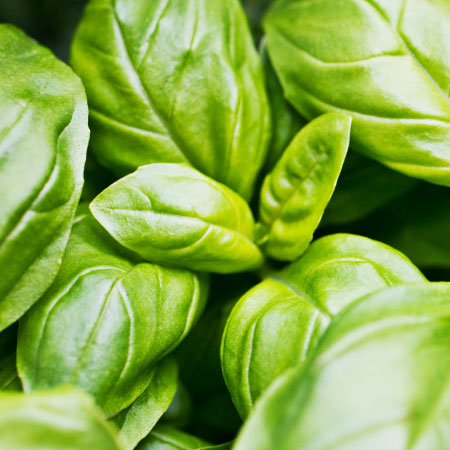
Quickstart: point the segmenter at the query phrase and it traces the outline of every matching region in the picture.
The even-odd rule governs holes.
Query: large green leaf
[[[205,279],[185,270],[171,269],[147,263],[134,263],[121,254],[115,243],[88,213],[77,217],[62,266],[55,282],[43,298],[22,320],[19,327],[18,352],[18,370],[26,392],[68,383],[80,387],[91,394],[109,418],[130,405],[149,385],[154,365],[181,342],[203,308],[206,294]]]
[[[93,214],[103,227],[120,243],[149,261],[172,266],[212,272],[237,272],[256,268],[263,263],[263,257],[257,246],[253,243],[254,233],[254,223],[251,211],[245,200],[225,186],[189,167],[179,164],[155,163],[140,168],[135,172],[116,182],[96,197],[90,207]]]
[[[53,56],[50,51],[38,45],[19,30],[3,23],[0,27],[0,264],[2,275],[0,279],[0,331],[18,319],[45,291],[56,276],[67,241],[75,210],[81,191],[83,169],[89,133],[87,122],[87,105],[84,90],[80,81],[68,67]]]
[[[340,113],[329,113],[314,120],[303,128],[294,138],[273,169],[265,178],[260,194],[259,243],[269,256],[282,260],[293,260],[299,257],[307,248],[320,221],[336,185],[347,151],[349,143],[351,120],[350,116]]]
[[[86,85],[92,129],[92,149],[103,164],[121,173],[130,172],[143,165],[155,162],[180,162],[189,163],[206,174],[228,185],[246,198],[250,197],[256,176],[263,163],[270,131],[269,113],[261,64],[253,43],[239,0],[191,0],[172,2],[165,0],[90,0],[73,42],[71,63]]]
[[[352,147],[400,172],[450,187],[450,101],[449,97],[450,79],[450,3],[446,0],[280,0],[274,4],[265,21],[269,53],[288,99],[302,115],[310,119],[327,111],[342,111],[352,115]]]
[[[234,449],[239,450],[274,450],[357,450],[403,449],[412,450],[446,450],[450,448],[450,429],[447,424],[450,411],[449,369],[450,365],[450,285],[445,282],[390,288],[361,299],[337,317],[329,328],[306,369],[296,368],[277,381],[261,399],[243,430]]]
[[[64,387],[53,390],[38,392],[26,395],[19,393],[0,393],[0,449],[5,450],[105,450],[119,450],[123,448],[119,440],[116,429],[104,419],[92,400],[86,393],[70,388]]]
[[[291,367],[302,365],[316,346],[319,339],[334,316],[350,303],[367,294],[387,287],[405,283],[425,282],[423,275],[404,255],[385,245],[360,236],[339,234],[325,237],[315,241],[301,258],[280,272],[269,277],[246,293],[236,305],[230,315],[224,332],[221,353],[223,374],[235,404],[241,416],[246,417],[252,409],[255,401],[273,381]]]

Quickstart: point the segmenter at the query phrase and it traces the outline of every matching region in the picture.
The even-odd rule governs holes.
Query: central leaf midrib
[[[319,158],[315,158],[314,162],[312,166],[304,177],[299,176],[295,177],[298,178],[291,183],[292,189],[288,196],[284,198],[279,199],[279,203],[280,205],[275,214],[272,218],[271,222],[266,225],[272,227],[275,222],[281,219],[281,217],[285,209],[294,196],[298,191],[301,186],[305,184],[307,180],[309,180],[318,169],[331,159],[332,155],[330,154],[333,152],[326,152],[326,157],[321,159],[319,154]],[[270,175],[271,179],[273,179],[273,175]],[[309,218],[312,214],[307,214]],[[273,188],[269,189],[273,192]],[[270,234],[270,228],[269,231]]]
[[[103,206],[97,206],[98,209],[121,212],[126,212],[135,211],[141,213],[148,214],[152,214],[165,217],[177,217],[190,219],[193,221],[198,221],[205,225],[209,227],[215,227],[222,231],[228,233],[232,233],[236,234],[247,242],[256,247],[256,244],[248,237],[238,230],[232,229],[212,222],[208,222],[202,218],[190,216],[185,216],[181,214],[172,214],[165,212],[161,212],[153,210],[143,210],[123,208],[118,208]]]

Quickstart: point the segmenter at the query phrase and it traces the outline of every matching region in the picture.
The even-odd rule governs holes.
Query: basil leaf
[[[335,450],[397,448],[440,450],[446,447],[450,436],[447,424],[450,396],[447,373],[450,362],[449,326],[450,322],[450,285],[446,283],[429,283],[391,288],[365,297],[354,304],[334,320],[306,368],[295,368],[277,381],[263,397],[245,426],[234,448],[238,450],[260,450],[331,449]]]
[[[87,123],[87,104],[82,84],[69,67],[56,59],[49,50],[39,45],[13,26],[0,24],[0,265],[2,272],[0,279],[0,331],[19,319],[43,294],[56,276],[67,241],[82,187],[84,162],[89,134]]]
[[[204,278],[184,270],[166,268],[146,263],[133,263],[107,242],[112,241],[89,214],[81,214],[75,224],[62,267],[55,282],[43,298],[22,320],[19,328],[18,351],[18,370],[26,392],[69,383],[83,389],[92,395],[109,418],[131,404],[149,385],[151,378],[151,370],[157,362],[176,347],[184,338],[203,308],[207,291]]]
[[[243,418],[249,414],[256,400],[276,378],[292,367],[303,364],[313,350],[333,317],[351,303],[369,293],[391,286],[402,284],[422,282],[426,280],[418,269],[404,256],[395,250],[381,243],[355,235],[338,234],[324,237],[314,242],[302,257],[278,273],[266,279],[246,293],[231,311],[223,336],[221,354],[223,375],[236,407]]]
[[[352,147],[372,158],[407,175],[450,187],[450,156],[448,144],[450,137],[450,101],[449,97],[450,77],[450,9],[447,1],[355,0],[283,0],[275,2],[265,21],[269,53],[287,98],[305,118],[310,119],[325,112],[342,111],[352,116]]]
[[[64,387],[49,391],[36,392],[28,395],[17,393],[0,393],[0,447],[5,450],[77,450],[84,449],[107,450],[123,450],[116,431],[102,416],[101,412],[97,410],[91,398],[86,394],[72,388]]]
[[[314,120],[299,132],[285,151],[271,172],[265,177],[260,196],[260,228],[258,241],[266,253],[273,258],[284,260],[294,260],[306,250],[321,219],[326,206],[331,198],[347,152],[349,142],[351,118],[343,113],[330,113]]]
[[[225,186],[184,165],[160,163],[141,167],[134,173],[116,182],[96,197],[90,206],[92,213],[104,228],[121,244],[149,261],[161,264],[198,270],[225,273],[254,269],[262,264],[263,258],[260,251],[253,242],[254,228],[254,221],[249,207],[243,199]]]
[[[92,134],[91,147],[101,163],[121,174],[128,173],[143,165],[156,162],[188,163],[213,178],[231,187],[246,198],[250,197],[257,174],[264,162],[270,130],[270,120],[261,63],[253,43],[242,8],[238,0],[196,0],[172,2],[165,0],[114,0],[90,0],[74,39],[71,60],[72,65],[85,84],[90,107]],[[240,168],[251,160],[244,172]]]
[[[120,428],[120,436],[124,444],[125,450],[133,450],[142,439],[148,435],[164,413],[169,407],[175,394],[177,387],[178,370],[175,361],[170,359],[165,359],[158,364],[155,368],[149,385],[146,389],[129,407],[122,411],[111,420]]]

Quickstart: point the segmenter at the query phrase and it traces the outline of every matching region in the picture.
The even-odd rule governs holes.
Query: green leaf
[[[0,392],[0,448],[7,450],[78,450],[82,449],[103,450],[123,450],[116,431],[103,417],[101,413],[95,406],[91,398],[83,392],[68,387],[64,387],[49,391],[36,392],[28,395],[17,393]]]
[[[128,173],[143,165],[156,162],[188,163],[209,176],[229,186],[248,199],[252,192],[256,176],[264,161],[270,130],[270,119],[260,59],[254,47],[245,16],[238,0],[196,0],[172,2],[165,0],[90,0],[75,36],[72,50],[71,63],[85,84],[90,108],[90,116],[93,133],[90,146],[101,163],[121,174]],[[243,163],[247,165],[246,170],[241,171]]]
[[[157,362],[174,349],[184,338],[202,310],[207,292],[206,279],[188,271],[166,268],[146,263],[134,263],[123,255],[115,243],[87,213],[77,217],[62,266],[55,282],[43,298],[22,320],[19,327],[18,352],[18,370],[26,392],[69,383],[79,387],[90,393],[108,416],[113,416],[136,400],[149,385],[153,368]]]
[[[391,288],[368,296],[355,303],[334,320],[306,368],[296,368],[274,383],[258,404],[235,445],[235,450],[273,450],[322,449],[345,450],[355,449],[374,450],[382,449],[441,450],[448,448],[450,437],[448,423],[450,400],[448,373],[450,365],[450,283],[430,283]]]
[[[236,407],[242,418],[247,416],[253,407],[255,401],[273,381],[291,367],[302,365],[313,350],[332,318],[349,304],[369,293],[398,284],[424,282],[425,278],[407,258],[395,250],[381,243],[355,235],[338,234],[324,237],[314,242],[302,257],[280,272],[269,277],[246,293],[235,306],[229,317],[223,336],[221,354],[223,375]]]
[[[148,435],[164,413],[169,407],[174,397],[177,387],[178,370],[175,361],[171,359],[165,359],[158,364],[155,368],[149,385],[145,391],[127,408],[123,410],[111,420],[120,428],[120,436],[124,444],[125,450],[133,450],[142,439]]]
[[[450,154],[447,147],[450,137],[450,7],[448,1],[399,0],[282,0],[275,2],[265,21],[269,53],[287,98],[305,118],[311,119],[328,111],[342,111],[352,116],[352,147],[372,158],[407,175],[450,187]]]
[[[104,228],[121,244],[149,261],[166,265],[205,271],[227,273],[254,269],[262,264],[263,258],[260,251],[253,242],[254,234],[254,222],[249,206],[242,198],[225,186],[207,177],[196,170],[180,164],[161,164],[145,165],[133,173],[116,182],[96,197],[90,206],[92,213]]]
[[[330,113],[314,120],[299,132],[284,152],[272,171],[265,177],[260,196],[260,232],[259,242],[267,255],[280,260],[294,260],[306,250],[321,219],[326,206],[331,198],[347,152],[349,142],[351,118],[343,113]]]
[[[69,67],[56,59],[50,51],[38,45],[21,31],[9,25],[0,24],[0,265],[2,273],[0,280],[0,331],[16,321],[33,305],[51,284],[59,268],[77,204],[81,193],[83,169],[89,133],[87,122],[87,104],[82,84]]]

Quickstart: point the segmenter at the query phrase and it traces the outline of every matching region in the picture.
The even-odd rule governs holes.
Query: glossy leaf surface
[[[0,265],[2,272],[0,279],[0,331],[15,321],[29,309],[47,289],[55,277],[59,267],[81,191],[83,170],[89,133],[87,122],[87,105],[84,90],[80,81],[70,68],[55,58],[49,50],[39,45],[13,26],[2,24],[0,29]]]
[[[205,279],[185,270],[164,268],[153,264],[141,263],[136,264],[124,257],[120,249],[88,213],[79,215],[73,229],[62,267],[55,282],[42,300],[24,318],[19,327],[18,356],[18,369],[26,392],[68,383],[80,387],[91,394],[109,418],[128,406],[150,385],[151,370],[158,361],[177,346],[185,336],[203,308],[206,294]]]
[[[90,0],[73,42],[71,63],[85,84],[89,102],[92,131],[92,149],[103,164],[123,174],[149,163],[160,162],[189,163],[204,173],[231,187],[246,198],[250,197],[256,176],[264,161],[270,130],[268,107],[261,64],[250,34],[239,0],[194,0],[170,2],[166,0]],[[244,172],[240,168],[251,161]]]
[[[259,208],[260,214],[258,240],[264,251],[273,258],[283,260],[294,260],[306,250],[321,219],[326,206],[331,198],[347,152],[349,142],[351,117],[341,113],[329,113],[316,119],[303,128],[295,137],[284,152],[272,171],[266,176],[261,191]]]
[[[171,359],[165,359],[154,368],[150,383],[146,389],[129,407],[122,411],[111,420],[120,428],[120,437],[124,445],[125,450],[133,450],[142,439],[148,435],[164,413],[169,407],[174,397],[177,387],[178,370],[175,361]]]
[[[246,293],[236,305],[230,315],[223,336],[221,355],[224,378],[241,417],[247,417],[255,401],[273,381],[291,367],[302,365],[312,351],[333,317],[349,304],[368,293],[399,284],[421,282],[425,280],[422,274],[405,256],[385,245],[360,236],[340,234],[327,236],[314,242],[303,256],[277,274],[269,277]]]
[[[167,265],[205,271],[226,273],[254,269],[262,264],[263,258],[260,251],[253,242],[254,234],[254,223],[251,211],[245,200],[225,186],[187,166],[176,164],[150,164],[116,182],[96,197],[90,207],[93,214],[103,227],[120,243],[149,261]]]
[[[435,183],[450,186],[450,101],[449,97],[450,77],[450,6],[448,1],[402,0],[280,0],[274,4],[265,21],[269,53],[288,99],[304,117],[309,119],[330,111],[341,111],[352,115],[352,147],[400,172]]]
[[[450,287],[448,283],[431,283],[419,285],[402,286],[384,290],[361,299],[337,317],[331,325],[306,369],[297,368],[278,380],[261,399],[235,445],[235,450],[297,450],[328,449],[332,450],[377,449],[445,450],[449,448],[450,436],[447,424],[450,407],[450,393],[447,374],[450,362]]]
[[[122,450],[116,429],[107,422],[88,395],[72,388],[65,387],[49,391],[38,392],[27,395],[16,393],[0,393],[0,447],[4,450],[77,450],[85,449],[106,450]]]

